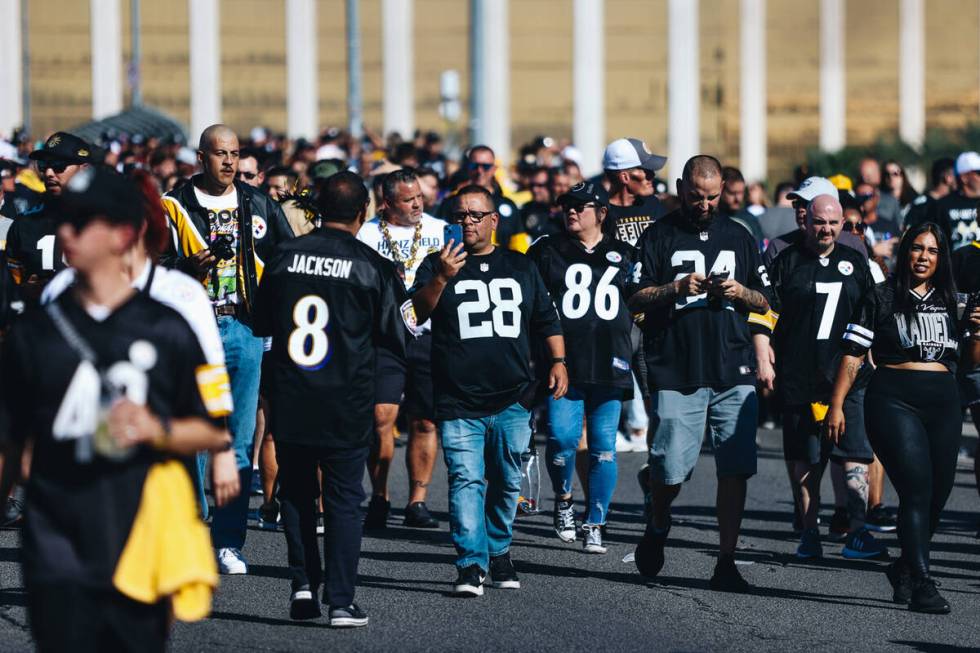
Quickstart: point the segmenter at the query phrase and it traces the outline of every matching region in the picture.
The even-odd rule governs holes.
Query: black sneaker
[[[649,473],[649,465],[645,464],[637,471],[637,481],[643,494],[643,500],[644,518],[649,521],[652,514],[652,491],[650,486]]]
[[[842,540],[846,538],[850,529],[850,518],[847,509],[843,507],[837,507],[830,521],[828,529],[828,538],[835,540]]]
[[[567,543],[576,541],[576,527],[573,503],[571,500],[564,500],[556,499],[553,520],[554,529],[560,540]]]
[[[948,603],[939,593],[937,589],[937,582],[934,580],[927,574],[913,580],[911,599],[909,603],[909,610],[917,612],[936,614],[947,614],[951,611]]]
[[[373,495],[368,506],[364,524],[364,530],[378,530],[386,528],[388,516],[390,511],[390,502],[380,495]]]
[[[900,604],[909,604],[912,594],[912,581],[910,571],[908,567],[901,558],[886,567],[885,573],[893,589],[893,602]]]
[[[490,558],[490,575],[492,582],[492,587],[496,589],[519,589],[521,585],[515,569],[508,553]]]
[[[751,586],[740,574],[735,563],[734,556],[730,555],[723,555],[718,558],[714,572],[709,584],[710,589],[714,591],[736,593],[747,593],[751,592]]]
[[[898,526],[895,517],[887,510],[883,504],[879,504],[867,510],[866,523],[866,527],[870,530],[880,532],[894,532]]]
[[[294,620],[305,620],[319,618],[321,615],[319,603],[316,599],[315,594],[308,586],[303,586],[292,593],[290,604],[290,618]]]
[[[359,608],[355,603],[345,607],[334,607],[332,606],[328,608],[328,626],[338,628],[361,627],[368,625],[369,619],[365,612]]]
[[[648,524],[645,532],[635,550],[634,557],[634,562],[640,574],[645,577],[650,578],[656,577],[663,567],[665,559],[664,550],[671,526],[669,522],[667,529],[660,533],[655,529],[652,520]]]
[[[457,596],[466,597],[474,597],[483,595],[483,584],[486,576],[482,569],[476,564],[472,564],[465,568],[458,569],[458,577],[454,585],[453,593]]]
[[[280,507],[278,502],[274,499],[261,505],[258,510],[259,520],[259,527],[264,530],[278,530],[280,518]]]
[[[415,502],[408,505],[405,509],[404,525],[408,527],[426,529],[434,529],[440,527],[440,522],[430,514],[424,502]]]

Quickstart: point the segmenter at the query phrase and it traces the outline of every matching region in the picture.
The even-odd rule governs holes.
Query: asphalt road
[[[980,650],[980,555],[980,540],[975,539],[979,506],[970,468],[962,465],[933,548],[933,571],[952,607],[951,616],[920,616],[892,603],[882,563],[844,561],[836,544],[826,544],[823,562],[802,562],[793,557],[796,541],[790,533],[791,504],[776,432],[761,431],[760,473],[752,479],[738,557],[742,573],[757,589],[749,596],[713,593],[708,587],[717,535],[714,517],[714,464],[709,453],[703,456],[694,477],[677,501],[666,565],[657,583],[643,583],[631,562],[624,562],[642,533],[642,500],[634,475],[646,457],[641,454],[621,454],[619,485],[610,517],[607,556],[586,556],[577,545],[561,544],[550,528],[551,491],[544,491],[546,513],[518,519],[512,553],[524,587],[516,591],[488,589],[481,599],[456,599],[446,594],[454,577],[454,554],[446,527],[434,532],[402,528],[400,508],[384,536],[364,538],[357,600],[372,618],[368,628],[343,631],[327,629],[322,621],[295,623],[288,619],[289,582],[284,568],[285,548],[282,534],[250,529],[245,553],[250,563],[249,576],[223,577],[210,620],[176,626],[173,636],[174,651],[263,651],[378,650],[691,651],[900,650],[950,653]],[[30,650],[23,586],[19,578],[16,531],[0,532],[0,651]],[[407,494],[403,461],[404,449],[399,447],[393,471],[393,505],[402,507]],[[429,505],[445,520],[447,503],[444,467],[438,465]],[[884,537],[893,552],[898,550],[894,535]],[[825,506],[831,501],[829,481],[825,479]]]

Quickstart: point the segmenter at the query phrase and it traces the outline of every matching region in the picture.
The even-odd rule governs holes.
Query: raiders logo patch
[[[838,270],[842,275],[846,276],[850,276],[854,271],[854,267],[852,263],[848,261],[840,261],[838,265]]]
[[[618,263],[622,261],[622,257],[620,253],[613,251],[609,251],[606,255],[607,260],[613,263]]]
[[[407,300],[400,306],[400,311],[404,324],[413,335],[418,337],[422,332],[418,324],[414,306],[411,300]]]
[[[253,216],[252,222],[254,239],[263,239],[267,232],[267,225],[265,220],[258,216]]]

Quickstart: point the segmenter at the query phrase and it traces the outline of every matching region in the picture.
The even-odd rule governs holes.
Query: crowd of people
[[[485,587],[520,589],[510,545],[533,433],[546,437],[545,465],[554,491],[554,535],[590,554],[603,554],[609,508],[617,486],[617,454],[646,451],[649,461],[639,472],[648,524],[634,554],[638,573],[654,579],[666,565],[674,502],[707,443],[716,458],[719,550],[709,587],[720,592],[752,592],[734,562],[748,483],[757,470],[757,427],[779,418],[800,558],[821,558],[825,541],[841,541],[844,559],[888,559],[889,551],[872,533],[897,529],[901,551],[885,570],[896,602],[927,614],[951,611],[929,573],[929,544],[953,484],[965,409],[980,420],[980,153],[935,161],[928,191],[918,195],[900,163],[865,158],[854,175],[813,176],[802,167],[768,199],[765,188],[708,154],[685,161],[673,195],[658,174],[668,162],[637,138],[616,139],[604,151],[601,174],[584,179],[575,147],[542,137],[520,148],[516,165],[505,169],[489,146],[473,145],[455,161],[437,134],[354,139],[339,129],[326,130],[317,142],[288,142],[257,127],[246,141],[220,123],[202,132],[196,151],[165,140],[116,134],[94,144],[66,132],[0,149],[0,239],[3,243],[0,298],[4,523],[23,526],[23,563],[32,631],[42,651],[73,647],[163,649],[172,618],[195,620],[207,615],[218,574],[245,574],[249,496],[261,493],[260,525],[285,533],[292,619],[326,618],[335,627],[366,626],[369,616],[354,602],[362,531],[384,529],[392,516],[388,480],[396,438],[405,433],[409,485],[404,525],[440,529],[426,501],[440,447],[448,473],[450,534],[457,553],[454,595],[481,596]],[[829,462],[836,507],[825,536],[819,527],[820,481]],[[881,501],[886,474],[899,496],[897,520]],[[576,515],[573,487],[578,472],[585,510]]]

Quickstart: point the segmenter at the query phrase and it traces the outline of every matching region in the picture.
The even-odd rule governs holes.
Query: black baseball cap
[[[145,212],[144,197],[132,180],[110,169],[98,165],[80,171],[72,177],[57,200],[57,207],[55,214],[63,222],[70,222],[78,227],[82,226],[95,217],[100,217],[114,224],[129,224],[139,227],[145,220]]]
[[[570,188],[567,192],[561,195],[557,200],[558,205],[574,204],[588,202],[594,202],[600,206],[608,206],[608,194],[604,187],[600,184],[592,181],[583,181]]]
[[[55,160],[62,161],[72,164],[98,163],[99,160],[96,155],[96,147],[77,136],[66,132],[57,132],[50,136],[42,147],[30,153],[30,159],[40,161],[48,161]]]

